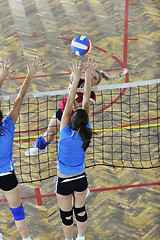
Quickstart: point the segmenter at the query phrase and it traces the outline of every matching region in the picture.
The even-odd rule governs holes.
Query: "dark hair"
[[[0,111],[0,125],[2,125],[3,114],[1,110]]]
[[[88,128],[87,125],[89,121],[89,118],[87,112],[83,109],[79,109],[75,111],[71,119],[71,126],[73,130],[78,131],[78,136],[79,134],[83,142],[82,148],[85,152],[86,151],[91,141],[91,140],[93,133],[92,129]]]

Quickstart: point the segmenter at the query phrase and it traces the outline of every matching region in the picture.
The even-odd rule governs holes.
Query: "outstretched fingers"
[[[43,65],[38,66],[38,70],[40,70],[44,69],[45,64],[41,64]]]
[[[41,62],[44,60],[40,59],[36,64],[36,57],[34,57],[32,65],[30,66],[28,62],[26,62],[28,73],[30,73],[31,76],[35,75],[35,74],[38,70],[42,70],[43,69],[45,64],[41,64]]]
[[[45,64],[41,64],[41,62],[44,60],[40,59],[41,60],[37,63],[38,67],[39,70],[44,68]]]
[[[1,68],[4,69],[9,70],[12,66],[14,63],[13,61],[8,67],[8,58],[7,60],[6,58],[5,63],[4,65],[2,60],[1,63]]]
[[[36,64],[36,57],[34,57],[32,66],[36,66],[38,70],[44,69],[43,68],[43,66],[46,64],[39,64],[44,60],[40,59]]]
[[[14,63],[13,61],[11,64],[10,63],[8,67],[8,59],[6,59],[4,64],[2,60],[1,63],[1,68],[0,66],[1,70],[1,76],[2,74],[4,78],[5,78],[11,74],[15,72],[16,71],[10,71],[10,69]]]
[[[14,62],[13,62],[8,66],[8,70],[13,66]],[[11,73],[12,73],[16,71],[12,71]]]
[[[1,61],[1,69],[3,69],[4,68],[3,61]]]

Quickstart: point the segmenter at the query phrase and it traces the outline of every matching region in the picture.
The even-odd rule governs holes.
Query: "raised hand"
[[[46,64],[39,64],[42,62],[42,58],[37,64],[36,61],[36,57],[34,57],[33,64],[31,66],[27,63],[29,62],[26,62],[28,73],[30,76],[34,76],[38,70],[40,70],[44,68],[42,67]]]
[[[94,69],[95,70],[97,68],[96,63],[97,65],[97,61],[95,61],[93,57],[92,60],[89,56],[87,64],[85,68],[85,72],[86,74],[90,74],[90,76]]]
[[[4,65],[2,61],[1,60],[0,73],[0,77],[4,79],[8,76],[14,72],[16,71],[10,71],[10,69],[14,63],[13,61],[8,67],[8,58],[7,60],[6,58],[5,63]]]
[[[81,61],[78,63],[77,60],[72,62],[72,67],[70,67],[71,70],[74,76],[76,76],[80,78],[83,73],[83,72],[85,68]]]
[[[16,71],[10,71],[11,66],[15,63],[12,62],[8,67],[8,60],[7,58],[4,65],[2,61],[1,60],[0,73],[0,89],[2,85],[4,80],[5,80],[7,76],[8,76],[14,72]]]

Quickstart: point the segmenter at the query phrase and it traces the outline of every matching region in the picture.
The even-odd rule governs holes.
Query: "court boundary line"
[[[104,188],[90,189],[91,194],[92,193],[99,192],[103,192],[117,190],[130,189],[135,188],[146,187],[155,186],[159,186],[160,184],[160,182],[155,182],[153,183],[136,184],[130,185],[125,185],[113,187]],[[32,199],[36,199],[37,205],[39,206],[43,206],[43,198],[55,197],[56,195],[55,193],[51,194],[41,194],[40,189],[41,188],[35,188],[35,196],[23,197],[20,199],[25,200]],[[7,202],[7,200],[5,199],[0,199],[0,202]]]

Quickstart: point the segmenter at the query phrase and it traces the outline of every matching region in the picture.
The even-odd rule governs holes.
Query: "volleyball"
[[[71,48],[74,54],[81,56],[85,55],[85,54],[89,53],[89,52],[91,49],[91,42],[87,37],[83,35],[78,35],[80,36],[76,36],[72,41],[71,44]]]

